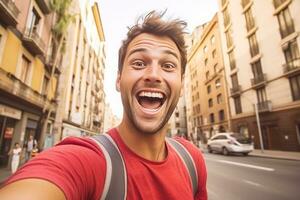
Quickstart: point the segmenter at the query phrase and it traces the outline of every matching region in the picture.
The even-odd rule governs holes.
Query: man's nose
[[[149,66],[148,66],[147,70],[146,70],[144,75],[145,81],[149,82],[153,82],[160,83],[162,79],[162,73],[161,68],[158,63],[153,63]]]

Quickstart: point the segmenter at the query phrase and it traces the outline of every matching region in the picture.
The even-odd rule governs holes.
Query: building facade
[[[229,87],[231,112],[232,116],[232,129],[252,138],[256,148],[261,148],[273,150],[296,151],[300,151],[300,56],[299,51],[300,39],[299,35],[300,27],[300,17],[298,13],[300,9],[300,1],[292,0],[274,0],[270,1],[248,0],[235,1],[223,0],[219,0],[219,6],[220,10],[218,15],[222,25],[221,28],[225,67]]]
[[[68,36],[66,40],[66,50],[64,55],[60,61],[62,69],[58,85],[58,95],[57,100],[58,104],[57,113],[53,130],[56,142],[68,136],[82,136],[103,133],[104,123],[105,99],[103,86],[105,63],[105,39],[98,5],[94,0],[84,1],[74,0],[70,10],[75,19],[68,29]]]
[[[210,137],[218,132],[224,132],[230,130],[230,118],[227,97],[227,88],[222,52],[218,19],[217,15],[215,15],[210,22],[207,23],[196,28],[195,33],[194,31],[192,42],[188,52],[188,65],[189,69],[191,102],[192,132],[196,137],[204,142]]]
[[[54,22],[54,15],[50,11],[48,1],[43,1],[25,0],[21,1],[1,0],[0,3],[0,166],[7,166],[9,158],[7,154],[15,142],[19,142],[21,146],[28,140],[29,135],[33,135],[38,141],[41,135],[39,130],[46,123],[50,125],[54,123],[54,115],[51,115],[45,123],[42,121],[44,115],[51,109],[53,110],[57,105],[54,100],[59,72],[59,68],[55,70],[54,76],[50,76],[51,67],[47,61],[48,49],[51,38],[51,29]],[[49,92],[46,88],[52,88]]]

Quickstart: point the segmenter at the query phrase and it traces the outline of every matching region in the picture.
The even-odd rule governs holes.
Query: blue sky
[[[133,25],[138,17],[152,10],[162,11],[167,9],[166,17],[179,18],[184,20],[188,23],[188,27],[187,31],[190,32],[197,26],[210,20],[217,11],[218,7],[217,4],[217,0],[98,0],[101,17],[106,41],[106,64],[104,85],[106,96],[106,101],[110,104],[114,114],[121,118],[123,110],[120,95],[115,89],[115,83],[117,72],[118,50],[122,41],[125,37],[127,32],[127,27]]]

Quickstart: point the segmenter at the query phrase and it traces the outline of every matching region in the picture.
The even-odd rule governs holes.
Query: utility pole
[[[258,129],[259,136],[260,140],[261,152],[264,153],[264,149],[262,136],[260,123],[259,114],[258,110],[257,103],[254,103],[256,117]]]

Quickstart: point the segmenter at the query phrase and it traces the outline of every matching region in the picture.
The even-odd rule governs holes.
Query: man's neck
[[[140,133],[137,129],[122,121],[122,122],[117,128],[121,138],[126,145],[135,153],[140,156],[148,160],[155,161],[161,161],[165,159],[167,154],[167,150],[165,144],[165,138],[166,132],[165,128],[161,130],[161,131],[154,134],[153,135],[149,134]]]

